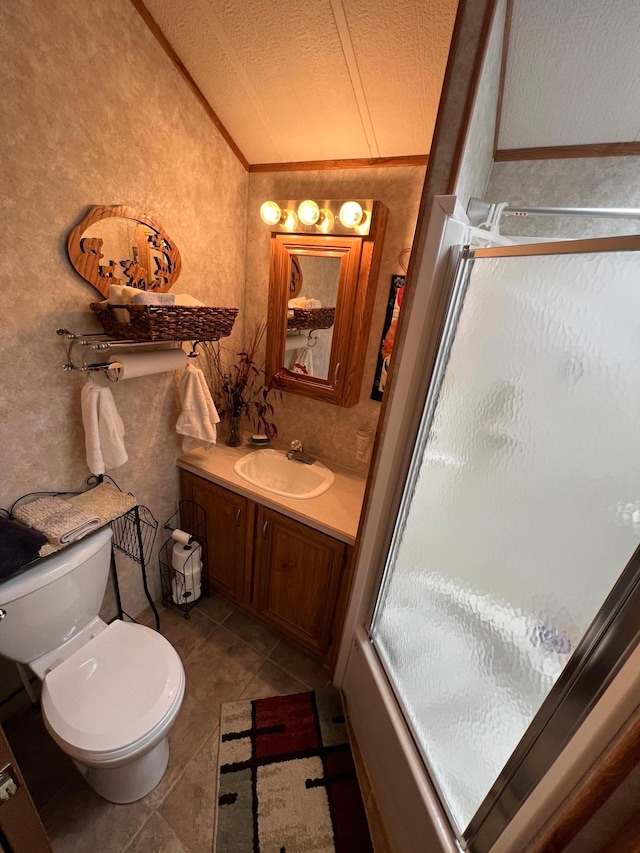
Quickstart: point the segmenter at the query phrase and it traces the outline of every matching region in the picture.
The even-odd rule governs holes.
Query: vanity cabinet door
[[[0,802],[0,850],[9,853],[52,853],[52,849],[37,811],[2,728],[0,726],[0,769],[10,766],[9,774],[19,786],[14,794],[7,799]]]
[[[251,570],[254,504],[245,498],[195,475],[181,471],[182,498],[199,503],[205,509],[207,522],[207,567],[210,587],[239,604],[249,605],[251,597]]]
[[[257,515],[256,538],[255,606],[260,617],[309,650],[324,656],[331,645],[331,632],[346,549],[343,543],[259,505]]]

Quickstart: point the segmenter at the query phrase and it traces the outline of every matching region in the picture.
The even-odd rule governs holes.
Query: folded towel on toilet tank
[[[13,512],[16,519],[40,532],[51,542],[59,545],[63,545],[76,541],[102,525],[99,517],[77,508],[62,498],[55,496],[48,496],[17,506]]]
[[[98,517],[102,526],[106,525],[137,505],[137,499],[132,495],[121,491],[115,486],[108,482],[103,482],[80,494],[67,498],[66,502],[78,509]]]
[[[39,550],[46,541],[46,537],[38,531],[14,520],[0,516],[0,580],[7,577],[14,572],[27,565],[39,556]]]

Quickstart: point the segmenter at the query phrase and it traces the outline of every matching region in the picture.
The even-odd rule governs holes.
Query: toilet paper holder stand
[[[207,524],[206,511],[199,503],[189,500],[179,500],[177,511],[163,524],[166,531],[185,531],[191,535],[192,550],[183,563],[182,570],[175,567],[173,561],[174,546],[177,544],[172,535],[166,539],[159,552],[159,564],[163,606],[181,610],[184,618],[189,619],[191,610],[202,595],[208,597],[210,592],[207,568]]]

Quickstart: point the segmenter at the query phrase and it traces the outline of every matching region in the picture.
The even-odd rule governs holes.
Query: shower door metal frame
[[[421,745],[415,736],[385,662],[377,652],[372,628],[399,545],[419,465],[418,460],[427,440],[475,259],[508,257],[627,252],[640,252],[640,235],[623,237],[599,238],[485,248],[463,246],[455,273],[455,279],[437,358],[429,388],[401,503],[379,586],[373,600],[366,625],[370,640],[407,724],[455,837],[470,853],[486,853],[499,837],[602,696],[640,640],[640,545],[635,551],[579,643],[575,651],[468,825],[461,834],[457,828]]]

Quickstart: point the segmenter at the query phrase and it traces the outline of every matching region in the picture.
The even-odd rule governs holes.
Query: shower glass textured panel
[[[534,717],[637,546],[640,536],[640,256],[631,252],[474,259],[459,317],[430,424],[427,405],[370,633],[433,778],[460,834],[467,826]]]

